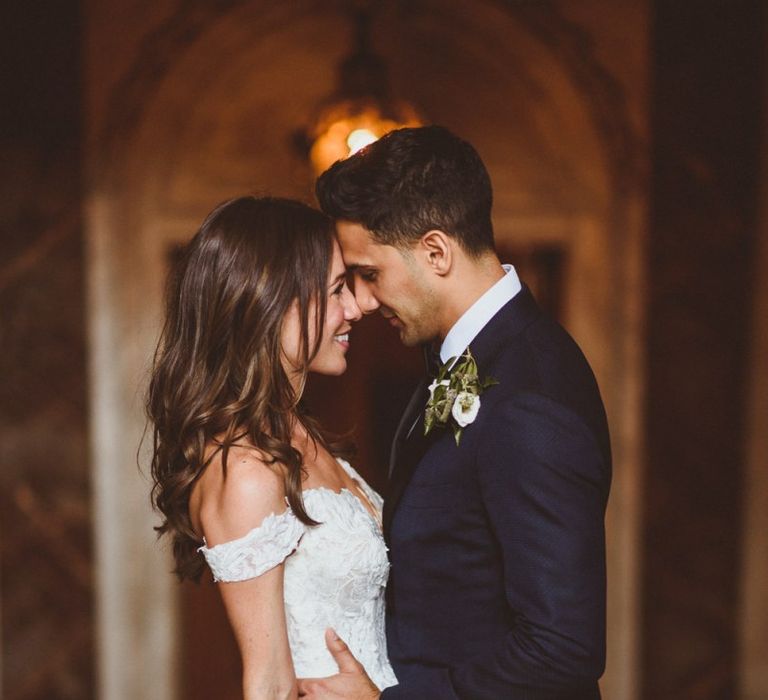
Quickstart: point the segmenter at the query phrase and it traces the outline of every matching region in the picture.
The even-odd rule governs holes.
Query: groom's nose
[[[343,302],[344,318],[349,321],[358,321],[362,317],[362,313],[357,302],[356,298],[349,288],[345,287],[342,297]]]
[[[372,293],[368,284],[364,281],[359,279],[355,281],[355,288],[354,292],[356,301],[360,311],[364,314],[369,314],[376,310],[380,307],[380,303]]]

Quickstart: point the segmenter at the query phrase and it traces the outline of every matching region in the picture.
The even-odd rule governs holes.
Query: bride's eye
[[[333,295],[338,296],[342,293],[345,286],[345,281],[343,281],[333,289],[332,293]]]

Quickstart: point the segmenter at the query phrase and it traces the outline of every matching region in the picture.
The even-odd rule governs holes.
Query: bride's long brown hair
[[[157,532],[171,535],[178,577],[199,580],[205,565],[195,550],[201,545],[191,523],[188,506],[193,486],[219,450],[226,475],[228,450],[237,441],[249,442],[282,471],[287,499],[295,515],[305,524],[316,524],[307,514],[301,497],[302,454],[291,445],[291,434],[296,420],[301,422],[312,439],[334,452],[316,423],[303,411],[281,362],[281,327],[287,311],[296,299],[302,327],[300,357],[304,375],[319,346],[326,309],[327,278],[332,257],[333,223],[326,215],[298,202],[274,198],[242,197],[223,203],[211,212],[185,249],[169,278],[165,322],[155,356],[146,409],[153,428],[152,503],[165,517]],[[310,325],[314,322],[317,342],[310,348]]]

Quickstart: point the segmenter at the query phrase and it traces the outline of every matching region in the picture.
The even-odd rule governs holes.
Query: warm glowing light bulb
[[[360,128],[352,131],[347,138],[347,144],[349,147],[349,156],[371,143],[375,142],[378,138],[370,129]]]

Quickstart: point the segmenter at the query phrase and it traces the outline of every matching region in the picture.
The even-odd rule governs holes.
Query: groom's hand
[[[339,668],[339,674],[325,678],[298,680],[299,697],[308,700],[378,700],[380,696],[380,691],[367,675],[363,667],[352,654],[346,644],[336,634],[334,630],[328,629],[325,634],[327,647],[333,656]]]

